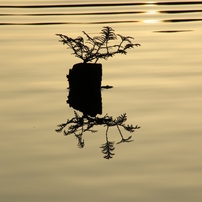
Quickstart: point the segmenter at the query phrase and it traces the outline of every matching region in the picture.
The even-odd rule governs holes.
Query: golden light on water
[[[157,3],[153,2],[148,2],[147,1],[146,6],[153,6]]]
[[[201,49],[202,45],[201,34],[201,14],[198,1],[172,0],[102,1],[93,8],[93,1],[60,1],[55,0],[47,1],[28,1],[24,0],[16,1],[0,0],[1,13],[6,15],[0,17],[1,41],[0,52],[1,76],[0,85],[2,86],[0,96],[1,100],[0,113],[1,128],[0,133],[1,143],[0,168],[0,202],[26,201],[33,202],[55,202],[54,198],[59,198],[59,202],[72,201],[94,201],[100,202],[104,201],[117,202],[123,197],[128,201],[147,202],[167,202],[171,201],[196,202],[202,201],[202,173],[201,148],[202,136],[202,107],[201,103],[202,97],[202,65]],[[134,37],[134,43],[140,43],[141,47],[129,50],[127,55],[120,55],[101,61],[102,67],[102,86],[111,85],[115,88],[101,90],[101,99],[102,115],[96,116],[100,122],[104,121],[103,116],[115,118],[121,114],[127,113],[127,124],[141,125],[141,129],[131,133],[120,129],[123,137],[127,139],[131,134],[134,142],[117,144],[122,138],[117,128],[110,127],[106,138],[107,127],[97,126],[83,135],[85,145],[83,149],[77,147],[82,129],[78,133],[78,137],[73,134],[65,137],[63,133],[56,133],[58,123],[63,125],[74,119],[75,111],[66,101],[69,95],[69,84],[66,77],[73,65],[82,61],[72,55],[72,50],[68,50],[58,40],[55,33],[62,33],[74,38],[81,36],[87,40],[82,31],[93,37],[100,35],[100,30],[105,26],[111,26],[117,34]],[[114,158],[108,161],[103,158],[102,146],[114,143]],[[112,41],[112,46],[120,42],[120,39]]]
[[[160,23],[161,21],[162,20],[152,19],[148,19],[141,21],[144,23],[154,24],[155,23]],[[149,10],[145,11],[145,14],[148,15],[155,15],[159,14],[159,11],[155,10]],[[147,6],[152,7],[156,5],[156,2],[150,1],[144,4]]]
[[[149,24],[154,23],[160,23],[161,21],[162,20],[152,19],[146,19],[148,20],[143,20],[144,23],[151,23]],[[155,10],[149,10],[145,12],[145,14],[150,15],[155,15],[159,14],[159,11]]]
[[[141,21],[144,23],[150,23],[148,24],[156,23],[160,23],[161,21],[162,20],[152,19],[148,19]],[[146,13],[144,14],[149,15],[154,15],[159,14],[159,11],[155,10],[149,10],[144,12]],[[150,1],[148,2],[147,3],[146,1],[145,6],[147,6],[151,7],[156,5],[156,2]]]
[[[147,20],[143,20],[143,23],[149,23],[151,24],[154,23],[152,24],[156,23],[160,23],[162,21],[160,20],[154,19],[151,19]]]
[[[155,10],[148,10],[150,11],[146,11],[145,14],[158,14],[159,12]]]

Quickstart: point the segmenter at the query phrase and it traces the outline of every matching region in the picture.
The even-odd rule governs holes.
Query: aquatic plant
[[[101,31],[99,36],[91,37],[90,35],[83,31],[83,32],[86,37],[86,43],[84,39],[84,38],[80,36],[76,38],[72,38],[68,36],[61,34],[55,34],[61,38],[62,39],[58,41],[63,43],[63,45],[67,45],[68,47],[69,48],[73,50],[73,55],[83,60],[83,63],[92,62],[93,60],[96,64],[99,59],[103,59],[107,60],[110,57],[112,57],[117,54],[125,54],[126,56],[128,49],[140,46],[140,44],[138,43],[132,43],[133,37],[127,36],[123,36],[119,34],[115,34],[114,30],[110,27],[109,26],[105,26]],[[120,39],[119,43],[114,45],[110,45],[110,41],[117,40],[118,38]]]

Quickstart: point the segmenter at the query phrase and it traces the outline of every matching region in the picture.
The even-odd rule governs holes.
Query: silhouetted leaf
[[[73,50],[72,54],[79,58],[83,60],[84,63],[89,62],[95,60],[95,64],[99,59],[103,59],[107,60],[108,58],[113,56],[117,54],[127,54],[126,50],[133,47],[134,46],[140,46],[140,44],[133,44],[131,40],[133,39],[133,37],[127,36],[123,36],[119,34],[118,34],[116,35],[114,31],[111,27],[107,26],[105,26],[101,31],[99,36],[92,37],[89,35],[84,31],[83,32],[84,34],[87,38],[87,43],[91,45],[91,47],[84,44],[84,38],[80,36],[74,39],[65,35],[61,34],[55,34],[61,38],[62,39],[58,41],[63,43],[63,45],[66,45]],[[119,43],[120,44],[113,45],[109,45],[109,41],[117,39],[117,35],[122,39]],[[128,43],[123,46],[121,45],[124,43]]]

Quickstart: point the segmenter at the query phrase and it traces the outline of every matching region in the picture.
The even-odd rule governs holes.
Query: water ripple
[[[130,15],[137,14],[141,14],[148,13],[148,11],[114,11],[116,12],[110,11],[112,12],[94,12],[76,13],[8,13],[0,14],[0,16],[63,16],[80,15],[125,15],[132,14]],[[156,13],[176,14],[185,13],[195,13],[202,12],[202,10],[161,10],[163,11],[157,11]]]
[[[202,4],[202,1],[188,1],[182,2],[176,1],[178,2],[162,2],[132,3],[131,2],[125,3],[97,3],[75,4],[65,4],[23,5],[0,5],[1,12],[0,16],[1,20],[0,26],[9,25],[55,25],[78,24],[103,24],[126,23],[167,23],[179,23],[194,22],[198,22],[202,21],[202,20],[197,13],[202,13],[202,9],[199,9],[198,5]],[[96,18],[91,17],[91,19],[82,17],[78,18],[80,16],[96,16]],[[100,7],[106,8],[107,7],[112,7],[107,10],[101,11]],[[84,12],[80,12],[82,6],[87,8]],[[98,7],[96,12],[96,9],[92,12],[90,7]],[[165,10],[162,9],[161,5],[167,6]],[[79,8],[72,12],[72,7]],[[49,19],[48,16],[55,16],[54,20],[50,17]],[[66,8],[64,13],[64,9],[60,10],[59,8]],[[70,22],[68,16],[72,16]],[[46,9],[52,8],[51,12]],[[171,32],[177,32],[173,29],[174,31],[171,30]],[[186,10],[184,6],[188,6]],[[61,20],[60,16],[64,16]],[[187,13],[187,15],[182,15]],[[185,30],[190,30],[189,28]],[[150,5],[153,10],[152,11]],[[33,9],[30,11],[29,9]],[[25,11],[26,13],[22,12]],[[104,16],[105,18],[101,17]]]
[[[70,7],[106,7],[123,6],[132,6],[149,5],[197,5],[202,4],[202,1],[188,1],[190,2],[184,1],[186,2],[156,2],[138,3],[130,3],[132,2],[124,3],[100,3],[82,4],[63,4],[45,5],[0,5],[0,8],[53,8]]]
[[[37,22],[19,23],[4,23],[0,23],[0,27],[2,25],[54,25],[71,24],[107,24],[112,23],[110,24],[121,23],[136,23],[140,22],[149,23],[153,23],[166,22],[164,23],[173,22],[171,23],[187,22],[202,21],[202,19],[170,19],[168,20],[146,20],[142,21],[132,20],[126,20],[120,21],[122,20],[112,21],[105,21],[87,22]]]

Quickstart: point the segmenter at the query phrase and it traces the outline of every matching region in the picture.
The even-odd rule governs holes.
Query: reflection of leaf
[[[122,136],[121,127],[125,130],[131,133],[140,128],[138,125],[134,126],[132,124],[130,125],[126,125],[125,123],[127,120],[126,112],[122,114],[115,119],[107,114],[105,116],[101,117],[92,117],[88,115],[82,116],[80,116],[75,110],[74,112],[74,116],[71,120],[67,119],[67,122],[58,125],[59,128],[54,131],[58,132],[62,132],[63,131],[65,136],[66,135],[75,134],[76,137],[78,141],[78,144],[77,144],[79,148],[83,148],[85,144],[84,143],[83,137],[82,137],[84,133],[88,131],[94,133],[98,131],[93,129],[94,126],[102,125],[107,128],[106,131],[106,143],[101,145],[102,153],[104,154],[104,158],[106,159],[110,159],[115,155],[113,152],[115,148],[114,146],[114,142],[110,142],[108,139],[108,128],[116,126],[121,137],[121,139],[117,144],[123,143],[126,142],[132,142],[132,136],[130,136],[126,138],[124,138],[123,134]],[[70,126],[65,130],[64,128],[67,126]]]
[[[68,118],[66,123],[59,124],[58,126],[59,128],[54,131],[58,132],[62,132],[63,129],[70,123],[72,123],[72,118],[70,121]]]
[[[77,121],[79,120],[79,116],[77,112],[75,111],[74,110],[75,117]]]
[[[115,119],[115,123],[118,125],[119,125],[126,121],[127,119],[126,113],[125,113],[123,114],[122,114]]]
[[[57,132],[62,132],[63,127],[62,129],[62,127],[55,130]],[[59,126],[59,125],[58,124],[58,126]]]
[[[123,137],[121,141],[117,142],[117,144],[119,144],[125,142],[131,142],[135,140],[131,140],[132,136],[129,136],[129,137],[125,139]]]
[[[75,134],[75,136],[78,140],[78,144],[77,145],[79,148],[83,148],[85,144],[84,145],[84,140],[82,139],[82,135],[84,134],[80,133],[82,134]]]
[[[125,124],[121,125],[125,128],[124,129],[130,132],[134,132],[136,130],[134,129],[139,129],[140,128],[137,124],[135,127],[132,125],[123,125]]]
[[[105,144],[101,144],[103,145],[99,148],[102,148],[102,153],[104,154],[104,158],[108,159],[112,158],[113,154],[114,156],[115,154],[111,152],[115,149],[114,144],[114,142],[109,142],[108,140]]]

